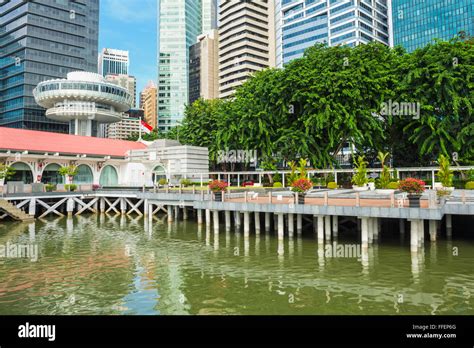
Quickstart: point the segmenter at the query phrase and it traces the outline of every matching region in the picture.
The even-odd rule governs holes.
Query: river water
[[[366,252],[360,249],[356,231],[341,231],[336,244],[319,247],[312,231],[304,231],[303,236],[279,242],[273,232],[245,238],[243,233],[226,232],[222,226],[219,235],[192,221],[168,223],[164,220],[155,220],[151,229],[145,219],[90,215],[70,219],[44,220],[29,224],[0,222],[0,289],[0,314],[151,314],[348,314],[352,315],[375,314],[424,314],[428,315],[451,314],[474,314],[474,239],[456,237],[456,230],[451,241],[441,237],[436,243],[427,242],[417,255],[410,252],[408,232],[404,238],[391,230],[382,230],[380,240]]]

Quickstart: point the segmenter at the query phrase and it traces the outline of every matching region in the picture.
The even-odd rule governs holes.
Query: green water
[[[380,242],[361,255],[354,257],[328,257],[319,247],[310,230],[299,237],[279,243],[274,233],[244,238],[243,233],[226,232],[222,227],[217,239],[213,232],[190,221],[169,224],[163,220],[155,221],[151,230],[142,218],[88,216],[71,219],[48,220],[31,224],[0,223],[0,245],[29,245],[38,247],[37,262],[24,258],[0,258],[0,314],[358,314],[474,314],[474,240],[464,238],[456,240],[456,230],[452,241],[440,240],[436,243],[425,242],[424,248],[417,255],[409,253],[408,236],[403,241],[397,233],[382,231]],[[338,244],[358,244],[356,232],[340,232]]]

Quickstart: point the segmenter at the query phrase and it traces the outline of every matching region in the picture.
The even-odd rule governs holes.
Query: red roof
[[[143,149],[148,148],[145,144],[137,142],[100,138],[70,135],[66,134],[54,133],[0,127],[0,149],[5,150],[18,151],[41,152],[53,154],[56,153],[77,155],[78,154],[82,155],[124,157],[127,151]]]

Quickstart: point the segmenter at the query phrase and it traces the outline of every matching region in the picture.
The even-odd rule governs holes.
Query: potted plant
[[[439,169],[437,175],[437,176],[442,185],[444,189],[451,192],[454,190],[453,183],[453,173],[450,168],[450,162],[448,157],[443,155],[440,155],[438,159]]]
[[[306,193],[308,191],[313,187],[313,185],[312,181],[306,178],[300,178],[293,182],[291,186],[292,187],[292,191],[298,193],[298,204],[304,204]]]
[[[368,163],[365,159],[365,156],[359,156],[356,161],[355,159],[354,161],[355,169],[355,173],[353,177],[352,176],[353,189],[356,191],[364,191],[368,190],[368,186],[367,185],[369,181],[368,179],[367,172],[367,167]]]
[[[15,169],[12,167],[5,164],[0,164],[0,185],[3,185],[4,180],[7,179],[7,180],[14,176],[15,174]]]
[[[215,180],[211,182],[210,181],[209,186],[210,190],[213,192],[215,200],[218,201],[222,201],[222,193],[227,189],[228,185],[226,182],[218,180]]]
[[[438,199],[439,199],[439,203],[440,205],[444,205],[446,203],[447,197],[452,193],[448,190],[442,189],[440,189],[436,191]]]
[[[420,199],[422,194],[425,190],[425,182],[421,180],[413,178],[408,178],[405,180],[400,181],[399,186],[399,190],[408,194],[409,203],[409,207],[415,207],[420,208]]]
[[[78,167],[74,165],[68,165],[70,166],[65,166],[60,168],[58,171],[58,173],[62,176],[67,176],[69,180],[69,183],[72,184],[73,182],[74,177],[78,174]]]
[[[381,163],[382,171],[379,178],[377,182],[378,190],[381,193],[390,193],[394,192],[394,189],[391,189],[390,184],[391,183],[390,172],[388,166],[386,165],[386,161],[389,155],[388,151],[387,153],[379,152],[377,157]]]
[[[45,185],[45,188],[46,192],[52,192],[56,190],[56,186],[55,184],[47,183],[49,184]]]

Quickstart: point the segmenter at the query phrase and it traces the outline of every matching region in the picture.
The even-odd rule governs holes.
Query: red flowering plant
[[[425,182],[421,180],[413,178],[408,178],[405,180],[403,180],[399,182],[399,190],[406,192],[411,195],[421,195],[425,190]]]
[[[226,182],[218,180],[215,180],[209,183],[209,187],[212,192],[221,192],[225,191],[228,186],[228,185]]]
[[[304,193],[309,190],[313,187],[313,184],[311,180],[305,178],[301,178],[294,181],[291,186],[292,186],[292,190],[293,192]]]

